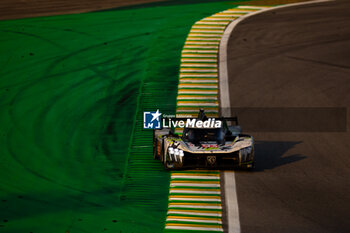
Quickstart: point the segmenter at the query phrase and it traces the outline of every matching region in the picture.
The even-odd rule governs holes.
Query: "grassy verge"
[[[152,7],[137,9],[129,9],[83,14],[26,19],[0,22],[0,139],[0,232],[44,232],[161,232],[166,211],[169,176],[156,161],[151,160],[151,131],[143,131],[140,124],[143,109],[159,109],[167,113],[174,112],[180,53],[184,42],[192,23],[212,13],[231,7],[227,2]]]

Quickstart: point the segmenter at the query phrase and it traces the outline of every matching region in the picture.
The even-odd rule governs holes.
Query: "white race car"
[[[162,129],[154,130],[153,147],[154,158],[161,161],[166,169],[197,168],[249,168],[254,168],[254,141],[252,136],[241,133],[241,128],[236,117],[226,118],[214,118],[208,119],[202,110],[196,120],[201,121],[212,120],[221,122],[221,127],[210,127],[202,128],[196,127],[194,123],[189,127],[184,127],[183,131],[181,136],[174,134],[172,129]],[[171,120],[190,120],[188,119],[174,118]],[[232,122],[235,123],[233,126],[227,124]]]

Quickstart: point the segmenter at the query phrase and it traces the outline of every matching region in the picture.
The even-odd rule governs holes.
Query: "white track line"
[[[229,108],[231,107],[229,93],[229,88],[227,62],[227,52],[228,42],[233,30],[239,23],[245,19],[254,15],[262,13],[270,10],[274,10],[287,7],[308,4],[326,2],[331,0],[316,0],[314,1],[288,4],[280,6],[268,8],[259,7],[243,6],[237,8],[256,9],[259,11],[252,12],[245,15],[231,22],[226,29],[222,37],[220,45],[220,56],[219,61],[220,73],[219,77],[220,87],[220,105],[222,116],[230,116]],[[230,171],[224,171],[225,183],[225,198],[226,208],[228,223],[228,233],[240,233],[241,231],[239,218],[239,214],[238,205],[234,172]]]

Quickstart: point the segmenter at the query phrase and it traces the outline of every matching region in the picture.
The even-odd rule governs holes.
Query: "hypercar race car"
[[[254,167],[254,141],[252,136],[241,133],[241,128],[236,117],[228,118],[207,118],[203,112],[200,112],[198,118],[188,119],[181,118],[165,119],[170,121],[183,123],[184,127],[181,136],[175,134],[173,129],[166,128],[154,130],[153,147],[154,158],[161,161],[166,169],[197,168],[244,168],[249,169]],[[227,124],[234,123],[234,125]],[[213,121],[216,125],[214,126]]]

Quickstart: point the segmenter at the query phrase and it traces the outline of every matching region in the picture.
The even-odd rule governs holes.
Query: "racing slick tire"
[[[170,170],[174,168],[173,167],[169,165],[169,164],[166,158],[167,154],[165,153],[161,153],[162,159],[162,161],[163,165],[166,170]]]

